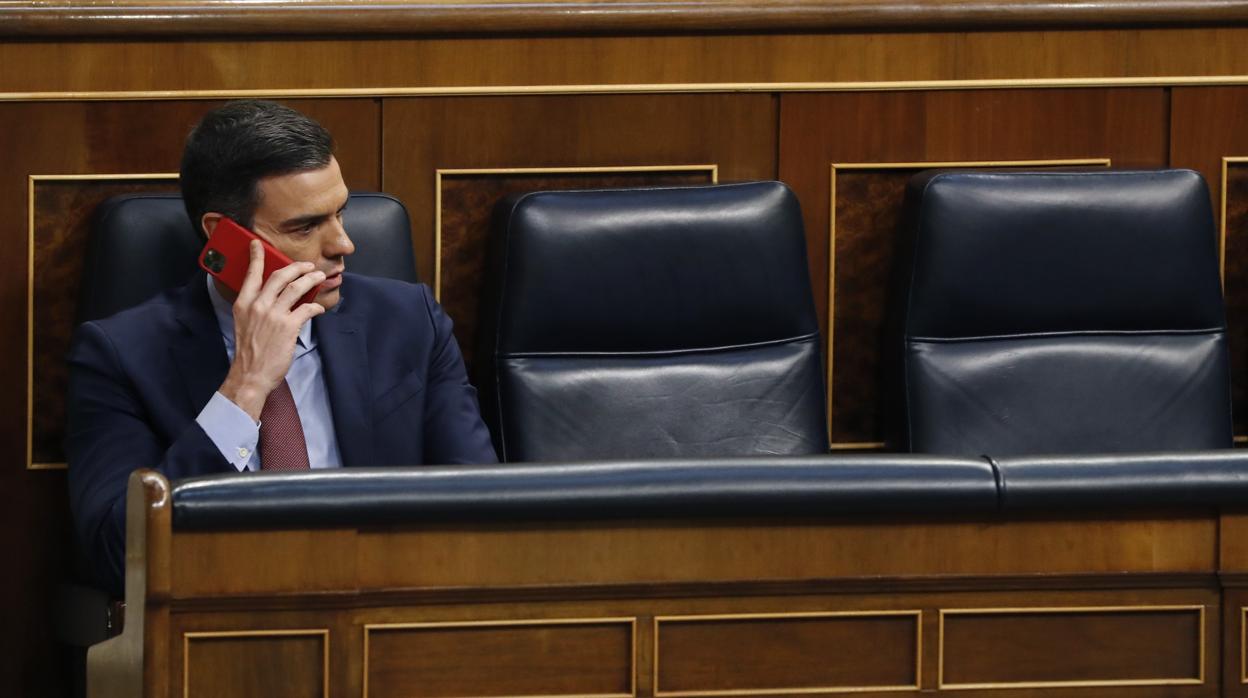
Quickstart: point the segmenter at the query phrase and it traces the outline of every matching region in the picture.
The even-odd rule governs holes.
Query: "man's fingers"
[[[252,240],[249,244],[249,260],[246,274],[239,290],[238,298],[245,302],[256,295],[260,289],[264,270],[264,256],[262,244],[257,240]]]
[[[320,284],[326,279],[326,275],[318,270],[300,276],[286,286],[278,296],[275,303],[278,307],[291,308],[308,292]]]
[[[326,312],[326,309],[320,304],[316,302],[310,302],[297,307],[292,313],[298,318],[300,326],[307,321]]]
[[[292,263],[273,272],[265,282],[257,297],[270,303],[274,302],[289,284],[302,276],[315,270],[315,265],[310,262],[292,262]]]

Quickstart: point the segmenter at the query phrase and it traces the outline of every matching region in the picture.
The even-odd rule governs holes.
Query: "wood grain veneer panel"
[[[766,581],[944,575],[1093,574],[1136,572],[1208,572],[1216,569],[1216,519],[1176,518],[1128,520],[1017,520],[1005,522],[956,522],[932,520],[830,523],[805,521],[769,522],[709,522],[699,525],[663,521],[636,525],[583,524],[482,525],[465,527],[429,526],[419,531],[361,532],[358,537],[358,582],[368,588],[476,588],[494,586]],[[613,550],[613,555],[589,555],[594,551]]]
[[[307,592],[354,588],[356,581],[356,540],[354,531],[337,529],[302,530],[183,532],[174,537],[170,568],[175,595],[181,598],[272,592]]]
[[[657,662],[655,696],[720,691],[842,691],[850,689],[919,687],[919,613],[879,614],[865,613],[821,616],[712,617],[699,619],[659,618],[656,622]]]
[[[442,169],[552,168],[559,167],[643,167],[682,165],[717,165],[720,181],[771,179],[775,177],[775,98],[769,95],[697,94],[689,95],[655,95],[391,99],[384,102],[383,151],[393,154],[385,159],[384,187],[406,203],[412,216],[418,271],[422,279],[433,280],[435,252],[436,171]],[[455,228],[444,223],[445,239],[456,239]],[[473,215],[488,215],[488,211],[478,211]]]
[[[328,632],[303,633],[254,631],[246,634],[224,633],[188,634],[184,636],[184,691],[180,694],[188,698],[218,698],[224,696],[235,698],[326,698],[329,694],[326,678]]]
[[[96,206],[111,196],[140,192],[177,191],[176,180],[156,179],[133,181],[100,179],[90,180],[35,181],[34,186],[34,221],[32,236],[34,246],[32,383],[34,387],[31,421],[31,462],[35,464],[62,464],[66,461],[63,446],[68,371],[65,359],[69,349],[80,291],[80,281],[90,226]]]
[[[1117,77],[1234,76],[1248,75],[1248,56],[1240,48],[1248,39],[1248,28],[1228,27],[1022,31],[758,34],[754,35],[569,37],[264,38],[246,42],[246,60],[241,59],[239,41],[200,37],[185,41],[155,40],[15,41],[0,43],[0,64],[10,68],[0,74],[0,94],[110,91],[339,89],[370,90],[415,87],[834,82]],[[177,66],[176,70],[135,70],[135,66]]]
[[[1039,684],[1120,685],[1138,683],[1161,685],[1203,683],[1204,628],[1202,608],[1135,608],[1107,609],[1015,609],[1000,611],[952,611],[942,614],[942,687],[1022,687]]]
[[[830,338],[832,375],[831,438],[833,443],[866,443],[882,441],[882,328],[892,264],[892,246],[905,175],[864,174],[836,181],[836,288],[829,288],[832,259],[832,165],[899,163],[995,162],[1109,159],[1115,167],[1156,167],[1166,164],[1167,102],[1163,89],[1009,90],[781,95],[780,176],[802,200],[812,277],[824,336]],[[846,366],[836,366],[843,355]]]
[[[576,189],[657,186],[683,186],[714,183],[714,167],[709,165],[695,170],[681,171],[668,170],[565,173],[541,173],[473,172],[440,174],[439,221],[440,253],[438,272],[436,278],[439,301],[455,322],[454,333],[463,353],[470,374],[475,363],[481,292],[486,271],[492,212],[497,203],[508,196],[525,192]]]
[[[1241,124],[1248,120],[1248,88],[1185,88],[1174,90],[1172,96],[1170,162],[1173,167],[1192,168],[1203,175],[1210,189],[1216,223],[1225,225],[1224,292],[1227,316],[1232,388],[1232,414],[1236,436],[1248,436],[1248,364],[1243,360],[1248,347],[1248,179],[1248,170],[1243,162],[1232,162],[1227,169],[1227,183],[1225,221],[1222,206],[1222,174],[1224,158],[1248,157],[1248,132],[1241,128],[1219,128],[1219,124]]]
[[[631,620],[606,620],[597,622],[483,622],[467,624],[432,624],[405,626],[371,626],[366,628],[365,698],[436,696],[628,696],[633,694],[633,628]]]
[[[1223,287],[1228,326],[1228,340],[1231,372],[1232,412],[1236,436],[1248,436],[1248,361],[1243,360],[1248,354],[1248,153],[1244,160],[1227,162],[1225,166],[1224,198],[1225,208],[1219,213],[1224,222],[1220,233],[1224,247]]]

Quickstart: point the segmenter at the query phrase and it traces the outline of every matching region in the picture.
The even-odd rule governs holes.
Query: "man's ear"
[[[210,237],[219,221],[224,217],[223,214],[215,212],[207,212],[202,215],[200,223],[205,237]]]

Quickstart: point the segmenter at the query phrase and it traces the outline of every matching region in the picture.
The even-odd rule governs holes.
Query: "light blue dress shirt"
[[[310,320],[302,326],[294,351],[294,358],[286,377],[296,405],[305,438],[311,468],[341,468],[341,459],[335,435],[327,390],[324,379],[321,359],[312,330],[312,324]],[[212,397],[195,419],[224,456],[239,472],[259,470],[261,455],[258,450],[259,426],[247,413],[218,391]],[[208,290],[230,362],[234,359],[236,348],[232,305],[219,294],[211,277],[207,277]]]

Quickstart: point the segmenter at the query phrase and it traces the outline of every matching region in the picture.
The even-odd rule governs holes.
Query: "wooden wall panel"
[[[237,40],[196,36],[196,41],[146,40],[29,41],[0,43],[0,96],[84,91],[275,90],[372,89],[522,86],[605,86],[699,84],[1019,79],[1158,78],[1166,76],[1242,76],[1248,74],[1248,27],[1225,26],[1193,28],[946,32],[738,34],[689,36],[505,37],[308,38],[300,40],[251,39],[244,47]],[[139,70],[137,66],[177,66],[173,69]]]
[[[1116,167],[1156,167],[1166,164],[1167,95],[1163,89],[1058,89],[781,95],[780,178],[796,191],[803,206],[812,276],[833,378],[829,408],[832,444],[867,445],[882,441],[880,418],[881,405],[883,308],[889,279],[877,270],[891,269],[892,261],[879,253],[889,248],[897,201],[895,190],[890,195],[869,186],[837,194],[837,208],[870,222],[876,239],[857,241],[861,255],[836,257],[837,288],[831,288],[831,167],[846,164],[1036,161],[1107,158]],[[837,360],[844,352],[848,357],[846,370],[837,370]]]
[[[1170,160],[1171,166],[1195,169],[1204,176],[1209,186],[1221,240],[1224,244],[1224,285],[1232,375],[1232,412],[1237,437],[1248,438],[1248,163],[1237,158],[1248,158],[1248,129],[1230,126],[1248,123],[1248,88],[1176,88],[1172,93]],[[1225,192],[1222,187],[1224,170],[1227,178]]]
[[[1200,685],[1205,683],[1206,639],[1205,611],[1203,607],[1128,607],[1068,609],[1022,608],[991,610],[952,610],[941,613],[940,687],[951,688],[1102,687],[1138,685]]]
[[[481,622],[457,624],[440,623],[366,626],[365,681],[364,698],[468,697],[489,696],[630,696],[634,694],[634,644],[632,619],[605,619],[599,620]]]
[[[33,342],[31,351],[33,400],[30,410],[31,449],[29,461],[32,467],[55,467],[65,465],[63,442],[65,420],[65,397],[68,371],[64,357],[68,352],[79,295],[84,256],[93,213],[100,203],[111,196],[148,191],[177,191],[176,180],[153,178],[138,180],[114,179],[102,174],[102,179],[80,180],[74,179],[40,180],[33,183],[33,223],[30,240],[33,245]]]
[[[863,612],[840,614],[788,614],[749,616],[676,617],[656,619],[656,667],[655,695],[711,695],[723,692],[829,692],[918,689],[920,680],[920,612]]]
[[[183,636],[184,698],[217,698],[223,696],[243,698],[328,698],[328,631],[260,631],[239,633],[224,632],[190,633]]]
[[[437,171],[510,168],[631,168],[711,165],[717,167],[720,182],[775,178],[775,96],[716,94],[702,95],[590,96],[401,99],[385,101],[383,151],[387,153],[383,175],[385,189],[405,201],[412,216],[418,271],[423,280],[434,282],[438,210]],[[462,348],[470,355],[480,281],[474,270],[481,262],[455,257],[465,251],[456,241],[481,240],[493,202],[503,195],[529,186],[518,179],[490,184],[478,180],[477,193],[461,192],[462,179],[443,191],[442,218],[443,261],[453,278],[445,281],[442,289]],[[611,180],[584,174],[583,184],[620,184],[710,181],[707,171],[691,173],[616,174]],[[531,182],[534,188],[576,186],[578,177]],[[479,259],[481,247],[474,241],[468,255]]]

